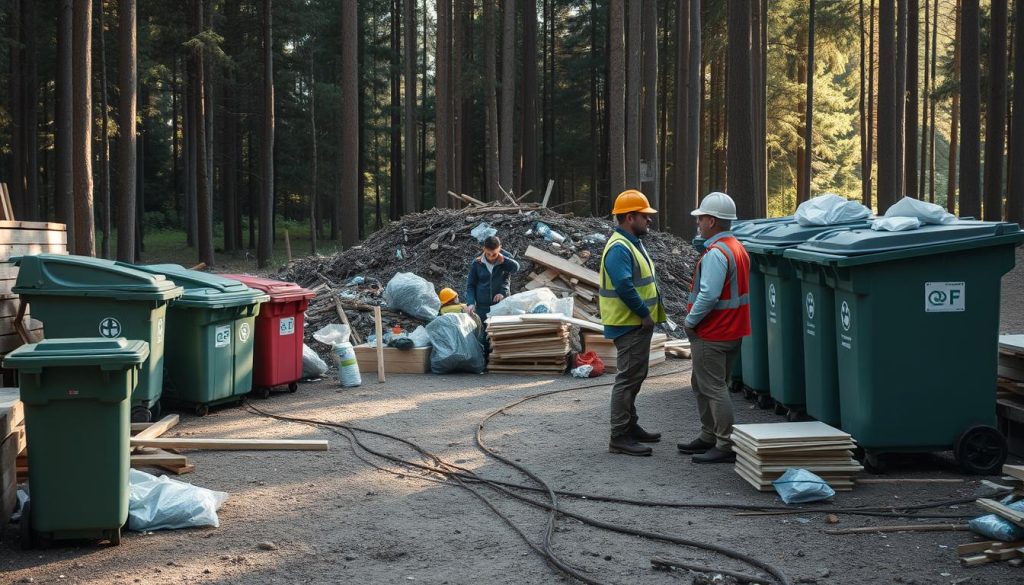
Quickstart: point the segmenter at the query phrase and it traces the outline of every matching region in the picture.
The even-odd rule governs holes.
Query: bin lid
[[[104,366],[118,370],[126,366],[140,364],[148,358],[150,351],[148,342],[138,340],[129,340],[122,338],[63,338],[61,339],[47,339],[38,343],[22,345],[11,352],[3,359],[3,367],[8,368],[37,370],[47,367],[92,366]]]
[[[171,281],[184,288],[184,294],[174,305],[180,306],[215,309],[255,304],[266,302],[270,298],[261,292],[250,288],[238,281],[215,274],[191,270],[176,264],[137,265],[138,269],[149,273],[165,275]]]
[[[181,297],[183,289],[161,275],[157,275],[137,270],[132,266],[112,261],[84,256],[48,254],[15,257],[10,260],[20,267],[13,292],[26,295],[81,296],[112,298],[123,300],[165,301]]]
[[[858,221],[822,226],[803,226],[796,222],[770,224],[759,230],[743,242],[745,247],[750,251],[757,253],[780,253],[783,249],[796,246],[820,234],[835,231],[844,232],[854,228],[869,228],[870,224],[869,220],[858,220]]]
[[[747,220],[742,220],[733,222],[731,231],[736,238],[742,241],[755,235],[767,227],[778,224],[795,223],[795,217],[791,215],[777,218],[766,218]]]
[[[251,275],[233,274],[222,274],[223,277],[236,280],[251,288],[262,291],[268,294],[272,302],[287,302],[310,299],[317,294],[294,283],[263,278]]]
[[[1017,223],[962,220],[957,223],[948,225],[926,225],[914,230],[891,232],[862,229],[829,232],[820,234],[784,254],[789,258],[841,265],[861,264],[1005,244],[1018,244],[1024,241],[1024,234]]]

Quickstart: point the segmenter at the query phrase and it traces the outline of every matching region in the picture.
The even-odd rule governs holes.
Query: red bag
[[[600,357],[593,351],[588,351],[582,354],[578,354],[575,359],[575,363],[574,367],[579,367],[585,365],[591,365],[593,369],[589,377],[597,377],[603,375],[605,368],[604,364]]]

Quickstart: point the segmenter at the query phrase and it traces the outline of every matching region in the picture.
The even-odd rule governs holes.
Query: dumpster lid
[[[273,302],[287,302],[315,298],[315,293],[294,283],[258,277],[250,275],[234,274],[221,274],[226,278],[237,280],[249,287],[267,293]]]
[[[869,254],[929,246],[963,243],[976,240],[1021,233],[1018,224],[1003,222],[989,222],[974,220],[962,220],[956,224],[944,225],[925,225],[915,230],[895,232],[876,231],[869,229],[860,229],[822,233],[799,245],[798,249],[808,251],[845,256]]]
[[[156,275],[140,271],[131,266],[112,261],[84,256],[49,254],[18,256],[10,260],[20,267],[13,292],[18,294],[68,296],[84,296],[114,298],[126,300],[169,300],[182,296],[183,289],[161,275]]]
[[[106,366],[123,366],[139,364],[147,359],[150,352],[148,343],[140,340],[129,340],[122,338],[64,338],[62,339],[47,339],[38,343],[22,345],[11,352],[3,359],[3,366],[11,368],[85,366],[91,365]]]
[[[803,226],[795,222],[769,224],[756,231],[744,241],[744,245],[756,252],[765,252],[776,249],[794,247],[821,234],[835,231],[845,232],[852,228],[869,228],[870,224],[869,220],[859,220],[851,222],[847,222],[824,226]]]
[[[269,299],[267,295],[252,289],[238,281],[215,274],[191,270],[176,264],[137,265],[139,270],[151,273],[164,275],[170,280],[184,288],[184,293],[176,305],[209,308],[213,309],[262,303]]]
[[[769,226],[782,224],[795,223],[795,217],[791,215],[777,218],[765,218],[749,220],[742,220],[733,222],[731,231],[736,238],[743,240],[750,238]]]

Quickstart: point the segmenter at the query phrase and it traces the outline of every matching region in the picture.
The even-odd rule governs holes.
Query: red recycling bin
[[[270,301],[261,305],[255,326],[255,336],[253,384],[256,393],[266,397],[271,388],[287,385],[289,391],[297,391],[297,381],[302,378],[302,361],[304,330],[304,312],[315,293],[296,284],[246,275],[222,274],[223,277],[237,280],[249,287],[268,293]]]

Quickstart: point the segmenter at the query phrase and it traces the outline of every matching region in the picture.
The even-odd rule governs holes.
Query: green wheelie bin
[[[961,467],[969,473],[988,474],[999,472],[1008,452],[1005,439],[995,427],[995,397],[991,384],[996,377],[1001,277],[1015,265],[1015,249],[1024,239],[1024,234],[1015,223],[963,220],[953,225],[932,225],[905,232],[882,232],[865,229],[824,233],[802,244],[787,254],[794,261],[819,264],[832,274],[835,284],[835,305],[832,313],[836,332],[841,428],[852,435],[864,450],[868,467],[879,467],[879,453],[952,450]]]
[[[130,398],[139,381],[142,367],[150,352],[148,343],[138,340],[99,338],[63,338],[20,346],[5,357],[3,367],[18,369],[28,442],[30,502],[23,511],[21,520],[22,546],[27,548],[57,539],[103,539],[115,545],[120,544],[120,531],[128,516],[130,452]]]
[[[143,365],[139,382],[132,395],[132,421],[147,422],[158,416],[163,383],[165,318],[168,304],[182,295],[183,289],[161,276],[140,271],[127,264],[89,257],[69,255],[42,254],[11,259],[19,268],[18,277],[13,291],[30,304],[32,317],[42,321],[46,338],[93,337],[138,339],[149,343],[149,357]]]
[[[270,299],[265,293],[252,289],[237,281],[213,274],[190,270],[176,264],[138,265],[139,270],[163,276],[185,289],[184,295],[169,308],[167,333],[168,340],[164,394],[166,402],[193,409],[198,416],[205,416],[212,405],[241,401],[252,389],[255,322],[261,303]]]
[[[823,232],[869,227],[869,221],[860,221],[822,226],[803,226],[796,222],[769,225],[743,242],[751,257],[751,264],[763,278],[763,298],[765,310],[765,321],[755,323],[752,314],[752,329],[762,325],[765,330],[770,394],[778,414],[787,414],[790,420],[799,420],[805,413],[805,387],[802,318],[804,303],[800,281],[790,261],[783,257],[783,252]],[[752,278],[751,291],[755,290]]]

